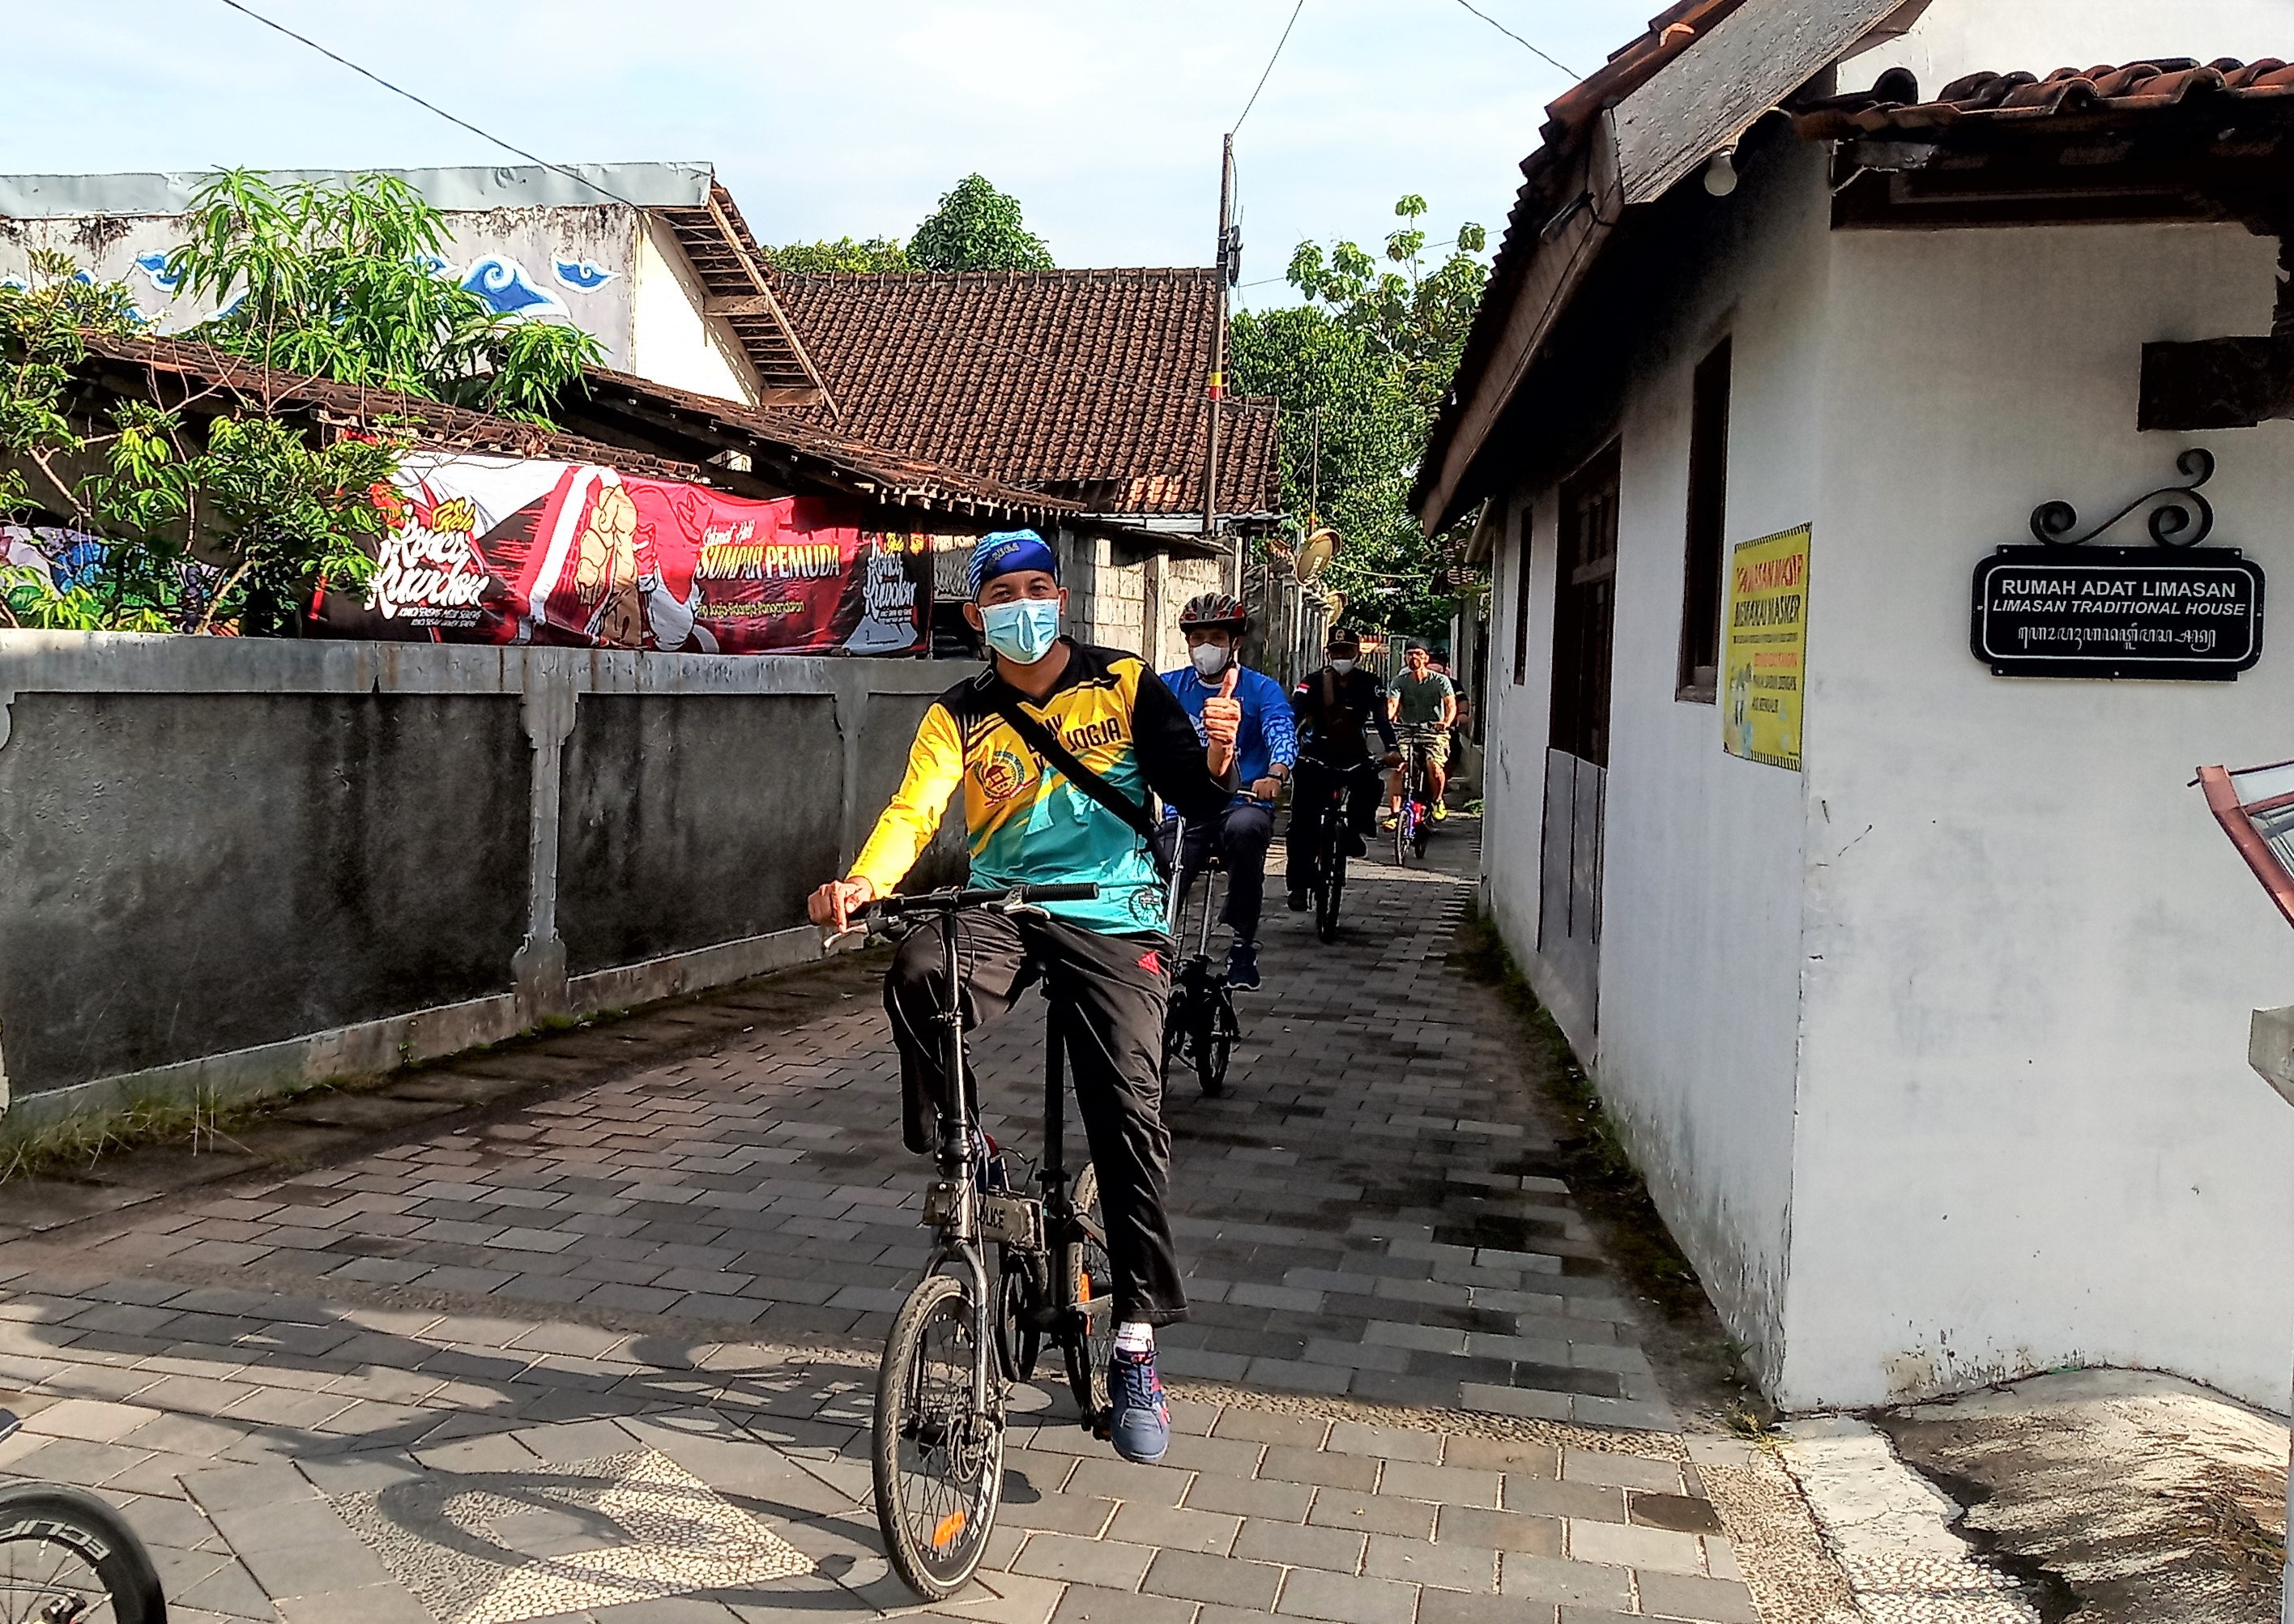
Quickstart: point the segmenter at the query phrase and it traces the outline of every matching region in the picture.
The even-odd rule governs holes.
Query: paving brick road
[[[643,1017],[652,1030],[689,1027],[688,1059],[630,1063],[634,1023],[473,1059],[320,1110],[310,1131],[396,1130],[327,1166],[133,1206],[0,1246],[0,1403],[28,1415],[0,1471],[90,1485],[123,1504],[163,1560],[178,1621],[639,1624],[905,1610],[914,1603],[887,1574],[868,1505],[866,1442],[873,1349],[922,1259],[921,1166],[897,1149],[891,1048],[860,967],[840,966]],[[1684,1437],[1635,1336],[1635,1316],[1558,1180],[1517,1030],[1496,1001],[1445,962],[1474,859],[1472,824],[1452,824],[1430,869],[1360,871],[1344,940],[1324,948],[1288,913],[1269,919],[1266,994],[1244,1000],[1247,1036],[1223,1099],[1174,1084],[1174,1213],[1195,1313],[1159,1336],[1180,1433],[1164,1466],[1127,1466],[1074,1426],[1070,1400],[1046,1386],[1020,1394],[1003,1516],[981,1582],[939,1611],[997,1624],[1218,1624],[1273,1614],[1337,1624],[1588,1624],[1648,1615],[1723,1624],[1758,1618],[1704,1482],[1745,1458],[1734,1441]],[[1042,1019],[1031,1002],[978,1046],[991,1132],[1024,1153],[1034,1140]],[[505,1109],[423,1120],[510,1090]]]

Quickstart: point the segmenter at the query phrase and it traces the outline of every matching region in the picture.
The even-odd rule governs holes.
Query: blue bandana
[[[972,596],[976,598],[984,584],[997,576],[1020,570],[1042,570],[1058,579],[1058,563],[1051,547],[1032,529],[987,534],[975,546],[969,563],[969,581]]]

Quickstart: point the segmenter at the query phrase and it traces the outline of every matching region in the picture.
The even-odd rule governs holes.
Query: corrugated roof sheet
[[[1153,516],[1200,512],[1203,499],[1208,382],[1219,314],[1217,272],[1207,267],[1030,272],[777,276],[775,287],[836,405],[841,427],[874,443],[956,464],[1017,484],[1076,498],[1094,512]],[[1234,516],[1268,516],[1281,510],[1276,407],[1272,401],[1230,399],[1222,418],[1220,512]]]
[[[1974,73],[1948,84],[1934,98],[1922,99],[1915,76],[1901,69],[1889,69],[1867,91],[1834,97],[1801,110],[1794,120],[1796,133],[1808,139],[1916,138],[1961,127],[2007,128],[2036,122],[2081,118],[2108,126],[2209,102],[2252,103],[2294,97],[2294,66],[2274,57],[2249,62],[2225,58],[2203,64],[2192,59],[2165,59],[2087,68],[2062,68],[2042,77],[2031,72]]]

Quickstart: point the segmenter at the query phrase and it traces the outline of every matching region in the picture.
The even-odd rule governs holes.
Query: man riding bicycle
[[[1400,725],[1404,751],[1416,751],[1426,766],[1428,801],[1434,822],[1447,818],[1444,800],[1451,727],[1457,718],[1458,703],[1455,686],[1447,675],[1432,670],[1430,651],[1424,643],[1412,641],[1406,649],[1404,671],[1396,677],[1387,698],[1388,717]],[[1390,777],[1388,820],[1399,817],[1407,767],[1398,767]]]
[[[1241,788],[1218,818],[1187,822],[1185,843],[1178,857],[1180,893],[1184,895],[1215,849],[1228,874],[1228,890],[1221,922],[1231,929],[1226,981],[1233,990],[1255,990],[1262,985],[1257,961],[1266,855],[1272,841],[1275,806],[1297,759],[1297,743],[1291,711],[1279,683],[1240,663],[1238,648],[1251,622],[1244,605],[1227,593],[1213,592],[1196,596],[1184,606],[1178,623],[1189,646],[1190,666],[1165,674],[1165,681],[1191,716],[1200,717],[1205,705],[1226,688],[1241,708],[1235,760]]]
[[[902,1067],[904,1141],[910,1151],[930,1155],[944,1082],[936,1018],[957,996],[972,1025],[1003,1015],[1037,977],[1062,1013],[1076,1092],[1098,1180],[1114,1279],[1115,1350],[1108,1378],[1112,1442],[1127,1459],[1157,1461],[1168,1445],[1168,1416],[1154,1361],[1152,1327],[1184,1318],[1186,1307],[1165,1205],[1171,1141],[1160,1116],[1162,1029],[1168,993],[1164,881],[1142,837],[1154,829],[1143,804],[1151,790],[1190,818],[1214,819],[1229,805],[1239,710],[1229,683],[1202,705],[1203,737],[1159,678],[1137,655],[1080,644],[1058,633],[1066,599],[1053,551],[1031,530],[987,535],[972,553],[967,621],[986,638],[991,666],[945,693],[924,712],[901,784],[846,877],[820,886],[808,904],[815,923],[843,931],[853,911],[892,889],[931,841],[954,792],[962,786],[974,887],[1095,882],[1097,901],[1048,905],[1042,918],[982,911],[964,915],[956,987],[936,933],[919,930],[902,943],[886,978],[885,1001]]]
[[[1387,766],[1398,762],[1395,736],[1377,678],[1359,667],[1361,646],[1357,634],[1342,629],[1330,634],[1324,667],[1303,678],[1289,701],[1300,738],[1296,768],[1297,788],[1287,840],[1287,881],[1290,910],[1305,911],[1314,874],[1314,812],[1323,796],[1342,784],[1348,792],[1348,827],[1353,842],[1346,856],[1363,856],[1367,837],[1374,831],[1379,774],[1365,741],[1365,730],[1374,724],[1387,752]]]

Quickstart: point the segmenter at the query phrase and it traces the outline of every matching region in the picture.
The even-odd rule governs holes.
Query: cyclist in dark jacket
[[[1338,781],[1348,792],[1349,856],[1362,856],[1374,830],[1379,795],[1379,763],[1371,756],[1364,730],[1374,725],[1384,745],[1387,767],[1399,761],[1396,739],[1379,679],[1359,666],[1361,648],[1359,635],[1340,628],[1329,636],[1325,666],[1301,680],[1290,701],[1300,739],[1296,772],[1297,791],[1287,840],[1289,904],[1293,912],[1305,910],[1314,873],[1313,821],[1307,811]]]

